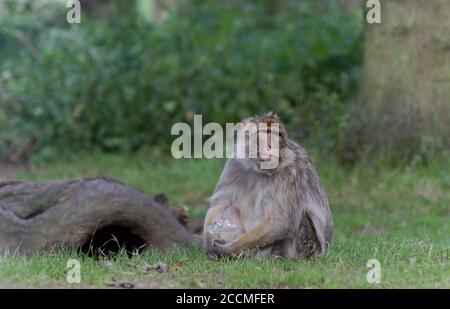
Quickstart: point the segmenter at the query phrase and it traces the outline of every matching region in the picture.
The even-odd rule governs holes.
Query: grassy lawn
[[[69,250],[26,257],[18,255],[0,256],[0,287],[102,287],[126,285],[137,287],[188,287],[213,288],[280,287],[305,288],[382,287],[424,287],[450,288],[450,161],[436,163],[426,167],[408,168],[370,168],[360,165],[348,172],[331,160],[312,159],[316,163],[330,200],[335,224],[335,231],[332,247],[328,254],[314,260],[224,259],[217,261],[207,260],[201,250],[178,248],[163,252],[153,252],[128,258],[124,253],[113,259],[103,258],[96,260]],[[211,194],[223,165],[222,160],[172,160],[151,152],[143,152],[137,155],[113,155],[97,154],[83,155],[38,166],[32,171],[17,171],[8,178],[33,179],[58,179],[100,174],[113,176],[152,195],[158,192],[165,192],[172,204],[183,203],[189,206],[191,217],[201,217],[206,211],[205,197]],[[66,282],[66,262],[72,258],[77,258],[81,263],[82,284],[72,286]],[[366,282],[367,261],[373,257],[381,262],[381,283],[376,285]],[[168,266],[167,271],[161,273],[144,267],[161,261]]]

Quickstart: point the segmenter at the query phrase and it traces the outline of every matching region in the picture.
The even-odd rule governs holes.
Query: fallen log
[[[175,244],[183,246],[201,244],[200,238],[190,232],[176,219],[173,211],[166,205],[162,205],[142,192],[108,177],[94,177],[81,179],[58,181],[14,181],[0,182],[0,252],[18,252],[28,254],[60,247],[75,247],[91,253],[94,249],[109,252],[124,246],[130,251],[135,249],[158,248],[163,249]]]

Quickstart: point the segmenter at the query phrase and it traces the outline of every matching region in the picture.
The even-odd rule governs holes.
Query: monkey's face
[[[283,157],[284,148],[286,145],[286,133],[284,127],[278,119],[270,114],[264,116],[248,118],[243,121],[243,128],[241,132],[241,140],[238,136],[238,147],[237,157],[243,165],[245,167],[261,173],[271,173],[277,169]],[[244,156],[239,156],[239,150],[244,154]]]

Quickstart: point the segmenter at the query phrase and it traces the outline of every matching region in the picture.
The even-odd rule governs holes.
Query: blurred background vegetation
[[[47,155],[68,151],[97,148],[106,151],[134,151],[145,145],[157,145],[164,148],[171,143],[170,128],[175,122],[192,120],[193,114],[202,114],[204,121],[235,122],[246,116],[271,110],[277,111],[297,138],[312,138],[327,150],[335,148],[348,112],[349,103],[358,86],[362,55],[362,17],[359,8],[347,10],[334,1],[286,1],[244,1],[141,1],[131,4],[120,1],[88,1],[89,6],[82,6],[82,23],[70,25],[65,21],[66,7],[49,2],[45,5],[29,1],[4,1],[0,25],[2,108],[1,129],[14,141],[23,146],[32,143],[35,151]],[[8,151],[4,138],[1,150]]]
[[[206,197],[212,193],[223,166],[223,160],[175,160],[170,156],[171,128],[176,121],[191,122],[194,114],[203,114],[203,122],[235,122],[248,115],[275,110],[287,125],[289,135],[306,148],[319,172],[331,204],[335,226],[332,251],[321,260],[282,262],[243,261],[226,263],[206,262],[202,253],[141,257],[150,265],[159,260],[184,266],[160,275],[160,285],[206,287],[368,287],[365,267],[368,259],[375,257],[383,263],[382,287],[449,287],[450,162],[449,158],[450,112],[450,0],[382,0],[381,24],[368,25],[364,20],[363,0],[81,0],[81,24],[67,24],[66,0],[0,0],[0,179],[65,179],[101,174],[109,175],[149,194],[166,192],[171,204],[188,205],[190,218],[203,217],[207,208]],[[65,254],[19,259],[14,254],[10,259],[0,258],[0,286],[60,286],[66,277]],[[101,262],[83,262],[83,269],[93,269],[82,283],[87,286],[102,286],[111,278],[142,280],[128,261],[108,268]]]
[[[204,121],[235,122],[243,117],[272,110],[278,113],[295,139],[326,154],[333,153],[346,163],[365,158],[369,150],[375,150],[377,158],[397,152],[397,159],[409,161],[426,159],[431,147],[433,157],[446,147],[444,135],[423,134],[415,127],[407,126],[418,119],[395,114],[389,109],[383,108],[371,126],[362,120],[369,107],[361,103],[358,89],[362,74],[364,21],[361,1],[300,0],[216,1],[138,0],[132,1],[82,0],[82,24],[67,24],[65,1],[0,0],[0,156],[11,161],[27,160],[31,156],[47,159],[67,153],[89,150],[132,152],[149,145],[167,149],[171,142],[170,129],[175,122],[192,120],[194,114],[202,114]],[[389,140],[399,129],[402,133],[389,144]],[[391,123],[406,118],[414,121],[399,121],[400,129]],[[367,127],[375,134],[369,135],[360,129]],[[389,123],[380,120],[390,115],[393,120]],[[386,106],[396,106],[388,99]],[[412,137],[403,132],[416,132]],[[382,131],[386,126],[392,131]]]

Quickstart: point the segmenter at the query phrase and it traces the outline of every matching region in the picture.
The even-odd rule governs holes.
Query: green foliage
[[[74,150],[99,147],[104,150],[135,150],[146,144],[169,144],[171,124],[180,121],[190,121],[194,113],[203,115],[204,121],[231,122],[250,115],[271,110],[277,111],[296,134],[302,137],[320,136],[320,140],[336,142],[341,124],[345,118],[348,99],[357,86],[361,55],[361,24],[357,14],[341,11],[332,1],[312,1],[285,8],[276,14],[266,11],[267,3],[245,4],[220,3],[216,1],[194,1],[188,13],[174,13],[161,25],[153,25],[137,14],[118,14],[106,19],[90,19],[85,15],[80,25],[65,25],[65,11],[46,7],[39,11],[17,10],[0,21],[0,43],[11,47],[25,44],[11,36],[11,30],[18,30],[31,40],[27,43],[39,53],[37,57],[21,46],[20,51],[11,53],[0,64],[3,85],[9,97],[2,104],[7,115],[11,132],[36,139],[40,147],[57,147]]]

